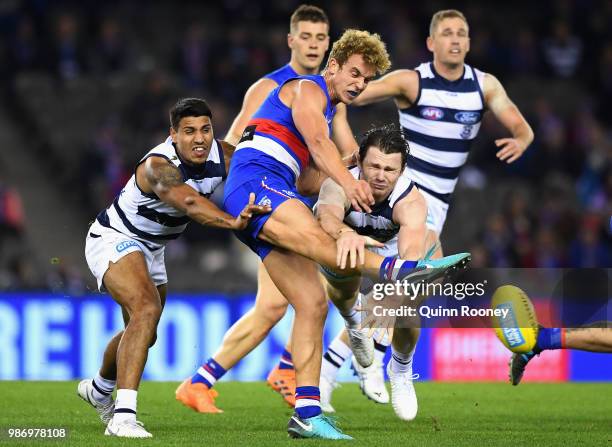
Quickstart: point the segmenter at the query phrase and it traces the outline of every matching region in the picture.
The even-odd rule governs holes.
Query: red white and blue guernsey
[[[281,85],[287,81],[287,80],[295,78],[300,75],[293,69],[289,63],[278,69],[263,76],[264,78],[269,79],[277,83],[277,85]]]
[[[287,200],[296,198],[308,205],[308,200],[297,193],[296,182],[302,170],[308,166],[310,159],[310,153],[302,136],[297,129],[293,120],[291,108],[285,105],[279,98],[280,91],[287,82],[296,79],[314,82],[322,91],[327,99],[324,114],[328,124],[328,131],[331,136],[331,123],[336,110],[331,101],[324,78],[319,75],[307,75],[289,79],[272,91],[249,122],[234,153],[224,191],[225,195],[224,203],[226,211],[234,216],[238,215],[248,201],[249,194],[254,191],[257,204],[272,206],[272,213],[253,217],[247,229],[236,233],[239,238],[263,259],[272,250],[272,246],[257,239],[260,230],[276,208]]]

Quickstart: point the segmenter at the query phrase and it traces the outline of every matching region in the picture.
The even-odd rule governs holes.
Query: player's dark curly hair
[[[376,147],[384,154],[401,153],[402,165],[403,168],[406,164],[410,149],[408,143],[404,138],[402,132],[394,125],[387,125],[374,128],[365,133],[361,141],[359,149],[359,156],[362,163],[370,147]]]
[[[179,124],[181,119],[187,117],[191,117],[208,116],[212,121],[212,112],[209,106],[205,100],[198,98],[182,98],[172,107],[169,113],[170,117],[170,124],[175,131],[178,130]]]

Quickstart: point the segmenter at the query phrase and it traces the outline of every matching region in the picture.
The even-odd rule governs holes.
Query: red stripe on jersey
[[[303,399],[308,399],[315,400],[319,401],[320,400],[320,396],[296,396],[296,400]]]
[[[256,125],[256,132],[266,133],[280,140],[290,148],[300,161],[302,170],[308,166],[310,157],[309,151],[302,141],[290,130],[277,122],[269,119],[258,118],[250,120],[247,126]]]

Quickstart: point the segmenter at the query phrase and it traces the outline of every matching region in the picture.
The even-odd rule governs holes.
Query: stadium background
[[[263,74],[287,62],[286,34],[289,16],[299,2],[233,0],[214,4],[161,2],[79,2],[10,0],[0,3],[0,379],[69,379],[93,374],[106,340],[121,321],[110,298],[93,294],[95,286],[84,262],[83,245],[87,224],[122,187],[139,157],[165,137],[168,126],[167,109],[181,96],[202,96],[212,105],[217,136],[222,137],[237,112],[246,88]],[[379,32],[388,45],[395,68],[413,67],[430,57],[424,45],[431,13],[450,6],[463,10],[470,23],[471,49],[466,62],[498,76],[532,126],[537,138],[522,159],[508,167],[495,160],[494,138],[506,135],[494,119],[486,118],[467,165],[463,170],[442,239],[448,252],[471,250],[476,267],[612,267],[612,240],[609,223],[612,207],[612,117],[607,106],[612,102],[612,1],[573,1],[565,0],[499,4],[488,2],[383,2],[349,1],[317,2],[330,16],[332,41],[348,26]],[[160,338],[149,359],[145,378],[159,380],[180,380],[217,346],[227,326],[250,306],[255,288],[254,259],[227,233],[192,226],[185,237],[169,245],[166,255],[171,293],[160,327]],[[425,332],[415,362],[422,378],[440,380],[504,380],[507,355],[490,330],[439,329]],[[612,361],[605,355],[548,351],[528,372],[532,380],[612,380]],[[284,343],[290,322],[286,318],[260,347],[231,373],[229,380],[261,380]],[[398,120],[392,103],[349,111],[353,129],[358,135],[373,125]],[[326,334],[333,335],[341,323],[332,310]]]

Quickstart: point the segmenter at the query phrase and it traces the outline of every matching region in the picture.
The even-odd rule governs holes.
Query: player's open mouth
[[[347,91],[347,93],[351,98],[355,98],[357,97],[359,93],[355,91]]]
[[[461,51],[458,49],[451,49],[450,52],[452,54],[460,54]]]
[[[316,60],[320,57],[316,54],[309,54],[308,53],[307,58],[312,60]]]
[[[204,147],[198,146],[193,148],[193,152],[195,152],[195,154],[200,156],[205,154],[206,150]]]

